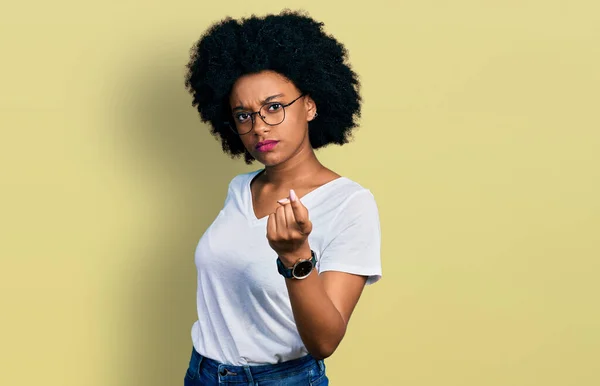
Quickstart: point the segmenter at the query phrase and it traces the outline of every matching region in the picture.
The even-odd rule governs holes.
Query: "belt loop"
[[[197,369],[196,370],[199,377],[200,375],[200,373],[201,365],[203,361],[204,357],[200,354],[197,356],[199,357]]]
[[[249,366],[245,365],[243,368],[246,374],[247,378],[247,382],[250,384],[254,384],[254,382],[253,378],[252,373]]]
[[[325,371],[325,367],[324,362],[321,358],[321,360],[317,360],[317,362],[319,366],[321,372],[324,372]]]

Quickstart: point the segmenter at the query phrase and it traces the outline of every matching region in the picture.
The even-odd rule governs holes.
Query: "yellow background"
[[[371,189],[379,202],[382,223],[384,280],[365,291],[341,347],[327,362],[332,385],[589,386],[600,385],[600,16],[598,1],[410,1],[326,2],[142,0],[61,1],[7,2],[0,11],[0,165],[0,385],[73,385],[148,386],[181,385],[191,349],[190,328],[195,319],[195,274],[192,255],[198,239],[220,209],[228,181],[236,174],[260,167],[229,159],[198,118],[182,82],[189,49],[208,25],[221,17],[277,12],[284,6],[305,9],[346,45],[363,85],[364,105],[361,127],[351,145],[320,150],[319,156],[327,166]]]

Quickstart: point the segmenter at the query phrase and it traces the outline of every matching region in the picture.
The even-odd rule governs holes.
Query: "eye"
[[[250,114],[246,113],[239,113],[235,115],[235,118],[237,122],[242,123],[246,122],[250,117]]]
[[[276,102],[269,104],[267,110],[269,112],[276,112],[282,108],[282,104],[277,102]]]

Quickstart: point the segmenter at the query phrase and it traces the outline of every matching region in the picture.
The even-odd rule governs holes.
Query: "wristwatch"
[[[286,278],[295,279],[304,279],[309,276],[316,264],[316,256],[313,250],[311,250],[311,259],[301,259],[296,262],[293,267],[289,268],[285,267],[283,263],[279,257],[277,259],[277,265],[279,273]]]

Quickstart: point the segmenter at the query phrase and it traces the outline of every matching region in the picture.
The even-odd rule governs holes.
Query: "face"
[[[314,118],[316,107],[310,96],[303,96],[291,81],[279,74],[271,71],[266,71],[256,74],[245,75],[237,80],[233,87],[230,97],[230,105],[233,118],[240,132],[250,131],[246,134],[239,136],[248,152],[258,161],[267,166],[275,166],[308,152],[312,152],[308,136],[308,122]],[[285,108],[290,102],[294,102]],[[261,113],[251,114],[258,111]]]

